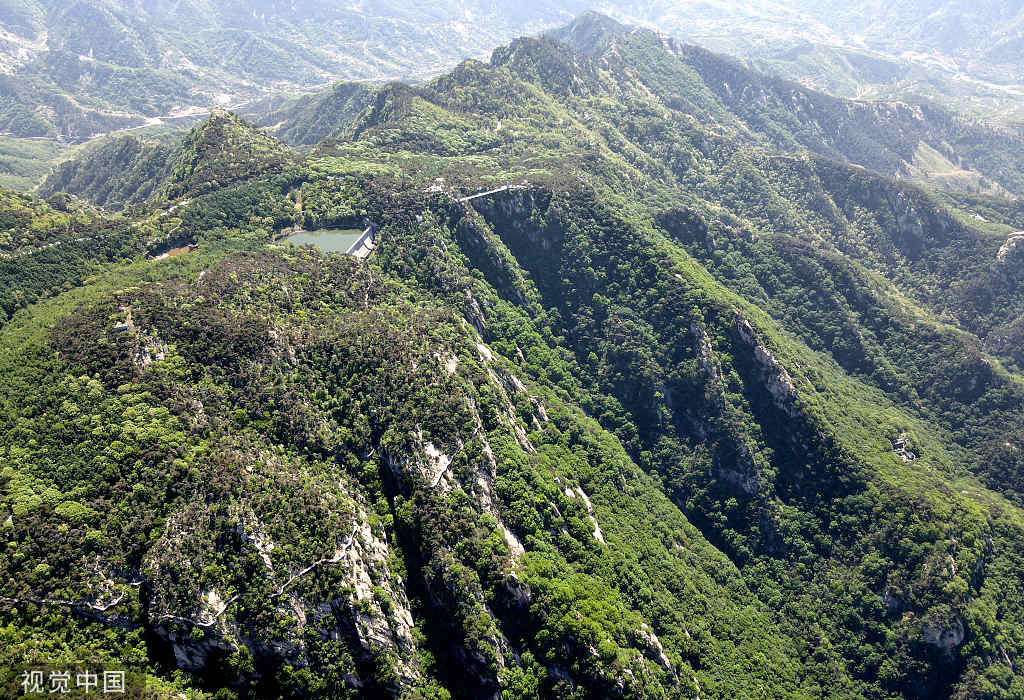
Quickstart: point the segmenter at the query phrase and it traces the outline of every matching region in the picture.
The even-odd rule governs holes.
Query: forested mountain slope
[[[928,97],[958,111],[1020,125],[1024,119],[1021,97],[1024,92],[1024,9],[1019,3],[1000,0],[910,0],[902,2],[803,0],[739,3],[726,0],[626,0],[602,6],[618,19],[654,28],[675,38],[741,58],[773,74],[787,77],[837,96],[906,98],[913,95]]]
[[[587,9],[586,3],[491,5],[470,0],[435,8],[397,0],[369,5],[270,0],[242,4],[217,0],[164,1],[82,0],[72,3],[49,0],[0,1],[0,132],[21,142],[2,148],[0,171],[8,184],[29,188],[52,164],[44,154],[97,136],[148,124],[187,127],[216,107],[233,106],[263,125],[294,124],[278,134],[288,142],[309,145],[332,134],[346,112],[363,108],[364,89],[354,88],[353,80],[431,79],[467,56],[485,57],[494,45],[520,34],[544,31]],[[921,15],[870,3],[834,5],[791,0],[758,4],[616,1],[603,8],[624,20],[655,28],[673,37],[734,55],[772,74],[790,77],[834,95],[919,103],[926,98],[969,118],[992,118],[1009,127],[1020,129],[1020,9],[1004,3],[946,3],[936,11]],[[918,151],[914,141],[897,158],[907,164],[904,174],[971,182],[974,190],[990,190],[972,156],[961,163],[963,144],[952,140],[948,147],[932,138]],[[828,130],[837,116],[821,121],[822,112],[835,110],[815,97],[814,116]],[[343,80],[332,97],[312,95],[319,87]],[[865,13],[875,20],[852,31],[851,18]],[[789,87],[769,100],[789,108]],[[9,153],[33,153],[30,163],[7,160]],[[752,90],[778,94],[758,78]],[[327,119],[310,116],[335,111],[340,117]],[[718,91],[717,75],[707,83]]]
[[[63,163],[39,187],[36,193],[44,198],[61,191],[71,193],[97,205],[116,210],[152,199],[164,201],[209,192],[241,179],[248,179],[255,172],[279,171],[295,160],[296,156],[284,144],[228,112],[216,110],[212,117],[180,138],[150,139],[128,135],[102,142],[82,155]]]
[[[327,91],[302,97],[292,103],[279,108],[266,110],[258,109],[254,110],[262,125],[266,126],[283,140],[293,145],[312,146],[325,139],[342,135],[347,127],[370,103],[376,90],[371,84],[357,82],[342,82],[334,85]]]
[[[127,205],[145,202],[156,191],[167,176],[173,154],[173,146],[163,141],[125,135],[101,141],[88,151],[60,164],[35,191],[38,196],[47,197],[57,192],[72,193],[97,205],[117,211]]]
[[[669,40],[649,31],[627,27],[592,12],[550,35],[583,52],[572,56],[580,84],[562,86],[569,96],[588,99],[601,108],[601,98],[612,103],[628,97],[631,109],[645,109],[620,126],[631,139],[649,142],[663,138],[665,120],[692,128],[694,119],[706,127],[702,149],[714,148],[709,140],[725,136],[733,146],[760,146],[776,151],[808,151],[943,189],[1009,196],[1024,191],[1024,137],[1015,131],[968,121],[929,103],[871,102],[839,99],[748,69],[733,59]],[[395,84],[376,89],[361,83],[339,83],[327,91],[270,110],[260,118],[269,131],[292,145],[311,146],[323,140],[348,138],[391,109],[403,109],[417,102],[446,108],[444,87],[451,78],[443,77],[420,89]],[[62,165],[39,189],[43,195],[64,189],[98,204],[117,207],[146,198],[153,183],[161,179],[160,160],[171,161],[177,156],[138,137],[126,136],[93,149],[91,153]],[[545,76],[532,74],[533,53],[544,52],[544,40],[521,40],[494,54],[489,67],[498,68],[507,63],[528,82]],[[472,148],[491,147],[518,137],[499,129],[502,106],[470,104],[471,113],[459,118],[480,128],[480,107],[485,107],[496,120],[493,133]],[[510,95],[511,84],[495,99],[513,104],[530,98]],[[461,65],[451,76],[468,75],[481,69],[475,63]],[[657,156],[672,167],[677,155]]]
[[[1016,698],[1024,694],[1024,463],[1024,381],[1016,336],[1024,307],[1019,201],[958,193],[939,197],[888,174],[885,157],[904,159],[884,126],[921,124],[914,118],[866,110],[843,139],[824,129],[835,104],[803,92],[814,118],[799,122],[774,83],[745,72],[749,96],[776,106],[759,114],[705,76],[724,69],[712,57],[603,23],[573,26],[567,39],[521,39],[421,87],[388,84],[348,123],[304,156],[224,113],[191,132],[147,201],[113,215],[56,192],[48,201],[8,194],[4,277],[10,298],[0,341],[0,501],[0,628],[2,688],[14,689],[25,666],[95,664],[126,668],[133,687],[220,697],[580,697]],[[365,217],[379,225],[374,251],[364,261],[273,241],[294,225],[330,226]],[[50,264],[50,254],[89,236],[74,270]],[[153,261],[160,246],[187,239],[197,251]],[[997,165],[977,159],[978,172],[1009,190]]]
[[[76,140],[193,107],[204,108],[249,100],[290,89],[304,89],[338,80],[377,80],[433,77],[466,56],[481,55],[513,35],[541,31],[590,8],[583,2],[561,2],[558,7],[534,2],[503,6],[467,0],[434,7],[396,0],[367,6],[317,2],[269,0],[241,3],[218,0],[89,0],[70,3],[56,0],[7,0],[0,4],[0,67],[5,75],[0,126],[18,136],[59,135]],[[761,61],[820,85],[828,80],[828,73],[844,70],[867,90],[891,79],[850,63],[898,62],[904,73],[909,65],[931,71],[925,79],[942,97],[964,105],[1022,74],[1024,18],[1020,6],[998,0],[889,3],[869,1],[845,3],[786,0],[760,3],[616,1],[605,4],[604,9],[625,20],[656,27],[674,37]],[[824,56],[788,61],[782,50],[802,51],[807,43]],[[1011,89],[1000,94],[1001,104],[1020,95]],[[923,87],[912,82],[901,87],[912,93]],[[839,58],[827,51],[846,50]]]
[[[675,42],[651,31],[624,26],[603,15],[589,13],[549,35],[576,48],[582,54],[571,57],[581,83],[562,86],[568,94],[596,101],[602,95],[613,102],[625,96],[681,123],[694,118],[737,143],[787,151],[807,150],[828,157],[858,164],[888,175],[920,181],[941,188],[1006,196],[1023,193],[1024,135],[1010,127],[997,127],[963,117],[926,101],[862,101],[836,98],[745,67],[740,61],[693,46]],[[271,112],[260,121],[289,143],[307,146],[324,139],[347,137],[347,131],[358,127],[360,112],[377,101],[369,116],[374,119],[392,95],[414,95],[427,102],[439,103],[433,88],[447,84],[447,76],[418,89],[387,85],[375,93],[356,84],[342,83],[319,95]],[[494,55],[489,65],[496,68],[509,61],[529,81],[528,67],[517,62],[531,60],[536,40],[520,40]],[[505,92],[499,98],[515,103],[527,98]],[[463,64],[452,75],[478,70],[475,66]],[[491,139],[496,143],[509,140],[508,131]],[[635,118],[631,128],[646,127]],[[649,139],[658,135],[627,134]],[[411,98],[395,97],[395,105]],[[490,110],[499,118],[502,110]]]
[[[947,184],[956,189],[992,189],[1020,194],[1024,185],[1020,175],[1024,161],[1024,137],[1016,130],[973,123],[929,102],[873,102],[839,99],[747,68],[738,61],[691,45],[679,44],[644,30],[632,30],[600,15],[585,15],[570,25],[550,34],[589,54],[615,75],[627,75],[643,84],[669,108],[695,98],[695,80],[704,94],[700,94],[708,115],[717,117],[725,108],[741,128],[768,140],[773,149],[806,149],[825,156],[849,161],[889,175],[924,179],[940,186]]]
[[[205,109],[255,99],[284,91],[305,90],[341,79],[368,80],[433,77],[467,55],[485,55],[493,46],[517,33],[531,33],[564,21],[586,7],[571,3],[560,10],[542,2],[502,6],[468,0],[437,7],[400,1],[358,5],[297,0],[260,0],[242,3],[217,0],[87,0],[68,3],[63,0],[7,0],[0,5],[0,67],[5,75],[0,88],[0,130],[20,136],[60,136],[76,140],[195,108]]]

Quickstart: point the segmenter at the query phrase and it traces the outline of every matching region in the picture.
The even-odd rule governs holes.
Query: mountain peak
[[[591,55],[598,55],[604,52],[615,38],[631,33],[637,29],[619,22],[607,15],[596,11],[587,11],[578,16],[567,25],[550,31],[545,35],[561,42],[571,45],[578,50]]]
[[[597,67],[591,57],[573,47],[550,36],[538,38],[518,38],[505,47],[500,47],[493,52],[490,63],[495,67],[503,66],[523,80],[541,85],[555,93],[581,95],[593,94],[600,90],[600,78]]]
[[[174,160],[170,177],[165,187],[164,196],[169,200],[184,196],[199,195],[230,183],[266,173],[278,171],[294,160],[294,154],[285,144],[227,110],[214,109],[208,119],[193,129],[185,138]]]

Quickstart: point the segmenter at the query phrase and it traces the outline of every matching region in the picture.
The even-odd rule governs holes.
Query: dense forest
[[[1024,696],[1024,324],[1024,212],[1019,201],[1024,143],[1014,134],[956,120],[931,107],[843,102],[759,75],[721,58],[589,15],[551,37],[518,40],[419,87],[395,83],[373,90],[346,85],[282,110],[271,131],[221,111],[174,143],[127,136],[62,167],[39,194],[0,196],[0,563],[0,694],[17,696],[25,668],[124,669],[135,697],[682,698],[1018,698]],[[289,231],[375,223],[374,251],[364,260],[283,241]],[[924,145],[972,175],[934,189],[908,179]],[[165,258],[161,253],[188,242],[192,252]]]

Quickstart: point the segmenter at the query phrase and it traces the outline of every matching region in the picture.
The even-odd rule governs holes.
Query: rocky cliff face
[[[1012,250],[999,262],[1003,229],[977,227],[922,190],[849,165],[765,149],[797,132],[752,133],[666,41],[630,46],[628,34],[605,47],[615,55],[584,57],[550,40],[518,42],[489,65],[474,62],[425,87],[385,87],[350,135],[304,159],[222,115],[192,134],[171,182],[184,198],[107,219],[68,200],[49,208],[30,198],[6,198],[3,304],[15,314],[0,333],[0,564],[1,695],[13,684],[10,670],[50,654],[123,663],[163,693],[269,696],[462,697],[1013,697],[1024,609],[1017,597],[1024,524],[1019,505],[1024,394],[1019,373],[981,341],[980,329],[998,328],[1012,346],[1021,299]],[[280,231],[313,212],[326,222],[365,212],[377,225],[373,252],[361,259],[280,243]],[[185,257],[143,261],[144,243],[188,234],[200,244]],[[819,113],[802,136],[831,138]],[[773,96],[754,87],[746,91],[764,112]],[[810,97],[793,102],[796,113],[819,109]],[[581,37],[596,52],[604,31]],[[920,120],[880,109],[873,117]]]
[[[267,497],[289,482],[291,463],[269,455],[241,457],[242,482],[235,486],[244,497],[222,513],[202,503],[191,503],[168,518],[165,536],[153,546],[143,565],[148,620],[158,635],[172,647],[178,667],[191,672],[203,672],[243,648],[261,665],[286,663],[300,668],[310,666],[309,639],[318,638],[348,643],[352,652],[367,659],[389,654],[401,681],[412,684],[417,681],[416,646],[411,636],[412,618],[403,581],[389,570],[389,544],[370,526],[353,484],[344,490],[340,481],[323,481],[313,499],[288,503],[285,513],[268,511]],[[326,550],[309,549],[309,558],[287,561],[284,556],[297,545],[325,537],[332,545]],[[312,529],[291,529],[287,515],[302,507]],[[258,621],[261,615],[276,620],[271,633]],[[197,498],[207,500],[211,495],[195,494]],[[331,590],[318,591],[329,581]],[[228,563],[246,561],[242,568]]]
[[[747,319],[738,318],[734,327],[738,338],[749,350],[755,363],[760,371],[764,389],[770,396],[775,407],[791,417],[797,415],[797,391],[789,374],[768,348],[763,345],[750,323]]]

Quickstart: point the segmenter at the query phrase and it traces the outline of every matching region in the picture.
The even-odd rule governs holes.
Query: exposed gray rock
[[[227,653],[233,651],[234,647],[223,638],[208,636],[198,640],[194,639],[188,632],[168,625],[161,625],[156,627],[154,631],[171,645],[177,666],[181,669],[188,672],[194,672],[205,668],[209,663],[211,654]]]
[[[893,441],[893,451],[898,455],[899,455],[904,463],[909,463],[917,460],[918,455],[909,449],[909,440],[906,433],[901,433],[900,437]]]
[[[1019,231],[1010,234],[997,253],[997,262],[1005,262],[1008,257],[1013,254],[1019,249],[1024,249],[1024,231]]]
[[[739,338],[752,352],[753,359],[760,368],[764,385],[771,396],[776,407],[783,411],[789,416],[794,417],[798,414],[796,403],[797,399],[797,391],[789,374],[773,354],[759,339],[748,319],[738,319],[734,327]]]
[[[665,669],[671,672],[672,666],[659,639],[646,623],[637,631],[637,635],[647,648],[649,656]]]
[[[748,496],[754,496],[761,491],[763,484],[763,478],[760,470],[757,466],[749,449],[745,442],[739,441],[737,445],[737,453],[733,462],[733,468],[721,467],[718,471],[719,476],[732,485],[737,487]]]
[[[923,638],[926,643],[948,653],[964,642],[966,635],[966,629],[963,621],[959,616],[955,616],[943,623],[926,623],[923,628]]]

